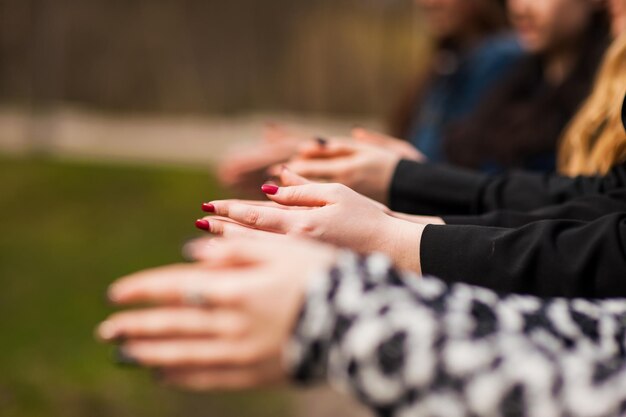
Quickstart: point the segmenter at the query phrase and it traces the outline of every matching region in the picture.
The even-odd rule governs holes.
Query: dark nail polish
[[[215,207],[213,204],[209,203],[203,203],[201,207],[202,211],[210,213],[215,213]]]
[[[201,230],[210,231],[210,225],[209,221],[202,219],[200,219],[195,222],[195,226],[199,229]]]
[[[122,366],[135,367],[140,365],[139,361],[135,358],[130,355],[121,345],[115,349],[114,354],[114,360],[117,365]]]
[[[324,147],[327,146],[328,142],[328,140],[324,138],[320,137],[316,137],[315,139],[320,147]]]
[[[266,194],[270,195],[274,195],[278,192],[279,188],[278,186],[269,184],[264,184],[261,188],[262,191]]]

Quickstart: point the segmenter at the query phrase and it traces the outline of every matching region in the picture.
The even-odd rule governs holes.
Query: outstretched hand
[[[262,188],[272,203],[268,204],[261,204],[237,200],[222,200],[209,202],[210,211],[219,217],[208,217],[202,220],[209,223],[208,230],[214,233],[214,229],[219,229],[222,225],[216,227],[213,225],[223,223],[223,228],[241,228],[241,234],[280,234],[311,238],[342,247],[346,247],[361,253],[381,252],[386,253],[401,267],[420,273],[419,246],[424,224],[400,219],[390,214],[386,207],[361,195],[342,184],[310,183],[287,170],[280,176],[287,182],[298,181],[302,184],[283,187],[265,184]],[[233,223],[227,225],[224,219],[228,219]],[[252,230],[244,231],[244,226]]]
[[[121,342],[120,351],[125,361],[157,370],[162,383],[192,390],[239,389],[282,382],[286,375],[282,362],[283,348],[288,339],[302,305],[306,287],[315,270],[327,270],[336,260],[336,248],[302,240],[262,238],[257,240],[243,239],[206,239],[194,242],[188,250],[198,261],[194,263],[174,265],[143,271],[120,279],[109,288],[109,298],[116,306],[150,305],[141,309],[129,310],[113,314],[98,327],[96,334],[102,340],[108,342]]]
[[[298,155],[291,160],[287,165],[291,170],[300,175],[316,181],[334,182],[343,184],[364,195],[386,204],[388,198],[389,188],[394,171],[400,159],[409,159],[421,161],[426,160],[419,152],[406,142],[362,129],[354,129],[352,133],[354,140],[334,139],[324,142],[310,141],[300,147]]]

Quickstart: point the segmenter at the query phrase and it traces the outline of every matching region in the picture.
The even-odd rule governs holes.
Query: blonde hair
[[[558,169],[560,173],[568,176],[585,175],[604,175],[615,165],[626,161],[626,133],[621,121],[621,109],[626,91],[626,33],[613,42],[608,50],[601,66],[592,92],[566,130],[561,140],[558,158]]]

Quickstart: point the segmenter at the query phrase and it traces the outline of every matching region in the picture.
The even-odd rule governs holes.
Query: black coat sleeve
[[[403,160],[397,166],[389,188],[389,207],[396,211],[413,214],[432,215],[477,215],[497,210],[505,210],[528,211],[551,205],[559,204],[583,196],[603,194],[626,187],[626,168],[624,164],[616,166],[606,176],[570,177],[553,174],[542,174],[517,171],[500,175],[490,175],[443,165],[417,163],[413,161]]]
[[[445,223],[451,225],[477,225],[494,227],[517,228],[535,222],[543,220],[573,220],[592,221],[609,214],[617,212],[626,212],[626,189],[611,192],[605,195],[594,195],[575,199],[562,204],[557,204],[526,212],[515,210],[499,210],[480,215],[468,216],[442,216]]]
[[[422,236],[420,254],[423,274],[436,276],[447,282],[462,282],[492,289],[498,291],[547,296],[608,298],[626,296],[626,213],[622,212],[605,216],[591,222],[575,220],[546,220],[528,224],[520,228],[514,229],[477,226],[427,226]]]

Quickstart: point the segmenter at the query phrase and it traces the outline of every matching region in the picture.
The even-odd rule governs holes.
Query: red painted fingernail
[[[215,207],[213,204],[209,203],[203,203],[201,207],[202,209],[202,211],[210,213],[215,213]]]
[[[270,195],[274,195],[278,192],[279,188],[278,186],[269,184],[264,184],[261,188],[262,191],[266,194]]]
[[[202,219],[200,219],[195,222],[195,226],[199,229],[207,231],[210,231],[210,225],[209,221]]]

